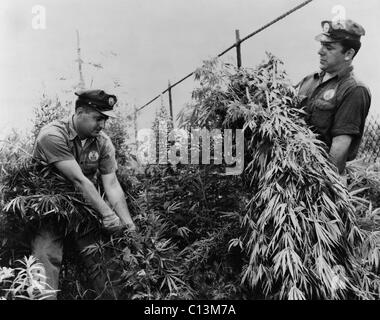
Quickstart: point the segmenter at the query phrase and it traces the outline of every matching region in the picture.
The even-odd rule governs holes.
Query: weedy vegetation
[[[192,100],[180,115],[181,128],[244,129],[244,172],[239,175],[225,175],[227,164],[193,165],[148,165],[136,171],[129,166],[128,158],[120,158],[118,176],[126,195],[128,204],[139,232],[122,231],[88,247],[84,253],[101,257],[95,267],[107,271],[115,267],[121,272],[117,282],[108,282],[116,299],[380,299],[379,205],[380,193],[379,164],[367,165],[359,160],[349,164],[349,183],[346,189],[327,157],[325,147],[305,123],[303,110],[299,109],[295,90],[288,80],[281,61],[269,53],[265,62],[253,69],[239,69],[218,60],[207,61],[195,73],[199,85],[194,91]],[[102,233],[99,217],[67,183],[66,179],[53,170],[37,168],[17,149],[1,157],[1,242],[0,297],[7,299],[39,299],[39,286],[36,275],[39,265],[30,255],[28,239],[43,223],[54,225],[67,235],[91,230]],[[94,293],[84,287],[85,277],[75,254],[68,249],[63,264],[59,299],[96,299]],[[116,149],[128,154],[129,150],[123,138],[123,126],[120,122],[112,136]],[[166,112],[159,112],[153,128],[156,132],[164,119],[172,126]],[[16,263],[20,258],[24,265],[17,268]]]

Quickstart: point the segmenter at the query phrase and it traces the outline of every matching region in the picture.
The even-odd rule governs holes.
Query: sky
[[[42,0],[1,0],[0,5],[0,69],[0,109],[0,136],[13,127],[27,132],[32,127],[33,108],[39,105],[43,92],[52,98],[75,101],[74,88],[78,83],[77,46],[76,29],[80,35],[84,79],[87,88],[100,88],[117,95],[119,101],[127,105],[127,112],[143,105],[166,88],[169,80],[173,83],[201,66],[203,60],[211,59],[235,42],[235,30],[239,29],[242,38],[299,4],[304,0],[81,0]],[[321,32],[320,21],[342,14],[362,24],[366,30],[366,34],[362,39],[362,49],[354,60],[355,74],[371,89],[372,97],[371,113],[380,114],[380,62],[378,55],[380,48],[380,18],[380,0],[316,0],[242,44],[242,66],[254,67],[264,59],[267,50],[282,60],[291,80],[296,83],[309,73],[318,71],[319,59],[318,54],[319,44],[313,38]],[[195,85],[193,79],[189,79],[173,89],[174,116],[190,100],[191,92]],[[162,103],[167,104],[167,94],[139,112],[138,121],[139,129],[150,127],[156,111]],[[236,62],[235,51],[231,50],[223,59],[230,62]],[[41,19],[41,6],[45,12],[45,20]]]

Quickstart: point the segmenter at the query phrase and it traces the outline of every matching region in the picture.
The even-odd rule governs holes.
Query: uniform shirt
[[[117,167],[117,163],[115,159],[115,150],[110,138],[102,131],[97,137],[89,138],[88,137],[83,147],[81,141],[74,128],[72,115],[69,119],[61,121],[55,121],[43,127],[39,133],[34,146],[33,157],[39,160],[46,165],[50,165],[58,161],[69,160],[76,160],[81,168],[84,175],[95,183],[97,173],[104,174],[108,174],[116,171]]]
[[[371,95],[369,89],[355,78],[352,72],[353,68],[351,66],[339,72],[329,80],[323,81],[324,72],[311,74],[303,79],[299,86],[299,91],[298,95],[301,100],[301,106],[304,107],[307,114],[306,118],[306,122],[320,135],[320,139],[326,143],[329,149],[331,146],[333,137],[341,135],[349,135],[353,137],[348,153],[348,161],[354,159],[358,151],[359,146],[364,130],[365,120],[369,110],[371,101]]]

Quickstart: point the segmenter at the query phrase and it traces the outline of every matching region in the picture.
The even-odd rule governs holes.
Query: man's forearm
[[[80,190],[87,201],[104,217],[109,215],[114,214],[110,207],[107,204],[101,197],[99,193],[91,181],[87,179],[83,179],[82,181],[78,182],[75,183],[75,186]]]
[[[339,174],[342,174],[345,168],[346,164],[347,156],[348,152],[352,139],[352,137],[348,135],[341,135],[333,138],[332,144],[329,153],[331,162],[335,164],[338,169]]]
[[[116,212],[119,217],[125,224],[129,225],[133,224],[133,221],[130,215],[129,211],[128,206],[124,197],[124,193],[119,183],[117,182],[112,185],[112,187],[110,190],[106,190],[108,201],[110,202],[112,209]]]

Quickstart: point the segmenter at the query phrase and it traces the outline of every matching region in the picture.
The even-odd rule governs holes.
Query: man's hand
[[[115,232],[123,229],[126,228],[132,231],[136,231],[136,227],[132,220],[124,221],[118,217],[115,213],[113,213],[103,217],[103,224],[106,230],[107,230],[111,232]]]
[[[132,231],[136,231],[136,227],[132,220],[127,222],[123,221],[122,224],[122,225]]]
[[[122,228],[122,224],[119,218],[116,214],[111,214],[104,217],[103,218],[103,224],[106,230],[110,231],[112,231],[110,232],[119,230]]]

